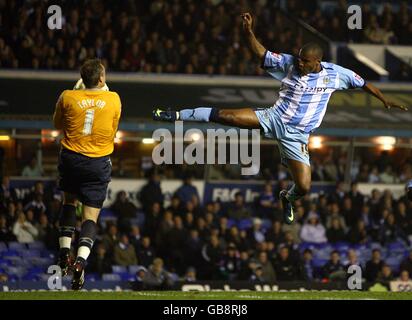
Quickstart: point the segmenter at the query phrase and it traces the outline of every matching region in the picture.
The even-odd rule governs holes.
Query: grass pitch
[[[78,292],[70,291],[64,291],[60,292],[52,291],[46,292],[0,292],[0,300],[376,300],[412,300],[412,292],[371,292],[349,291],[336,291],[324,292],[318,291],[296,292],[196,292],[166,291],[118,292],[91,292],[82,291]]]

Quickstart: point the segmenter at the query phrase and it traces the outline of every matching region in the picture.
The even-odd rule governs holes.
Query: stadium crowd
[[[56,2],[44,1],[1,0],[0,5],[0,67],[5,68],[51,69],[76,70],[86,58],[100,57],[111,71],[151,72],[164,73],[257,75],[264,73],[254,61],[242,35],[241,12],[250,11],[258,17],[256,33],[264,45],[272,50],[297,54],[304,40],[301,32],[293,32],[285,16],[286,12],[307,22],[332,40],[339,41],[393,44],[412,44],[412,16],[406,0],[398,6],[388,3],[383,6],[371,6],[365,3],[362,8],[364,29],[353,31],[341,27],[347,23],[347,1],[339,1],[339,5],[331,8],[322,6],[320,1],[287,1],[283,11],[279,10],[281,3],[269,1],[227,0],[213,0],[198,2],[191,0],[182,1],[150,0],[132,1],[60,1],[64,18],[62,30],[49,30],[45,21],[47,7]]]
[[[345,192],[340,182],[330,194],[320,193],[317,198],[306,197],[296,204],[297,222],[291,225],[282,224],[281,204],[275,195],[289,182],[281,179],[278,184],[266,183],[259,197],[252,203],[246,203],[244,195],[239,192],[232,203],[211,202],[203,205],[189,175],[176,191],[170,202],[166,204],[159,182],[160,176],[154,172],[137,195],[142,207],[138,208],[128,198],[126,192],[120,191],[111,206],[103,210],[97,239],[87,266],[88,275],[106,278],[133,267],[136,288],[168,288],[179,278],[187,281],[204,280],[249,280],[257,283],[296,280],[332,281],[336,279],[345,279],[348,264],[357,264],[361,266],[364,278],[369,281],[379,281],[387,285],[388,281],[397,277],[407,280],[412,271],[412,246],[412,204],[405,196],[395,200],[389,190],[382,193],[374,189],[370,195],[362,195],[357,188],[357,183],[352,184],[350,191]],[[61,192],[55,187],[45,188],[43,182],[37,182],[30,193],[22,194],[9,187],[9,178],[4,176],[0,190],[0,249],[16,242],[26,245],[41,242],[48,251],[56,253],[58,246],[58,219],[62,198]],[[0,251],[0,273],[3,279],[7,279],[6,255],[8,251]],[[78,240],[79,220],[74,242]]]

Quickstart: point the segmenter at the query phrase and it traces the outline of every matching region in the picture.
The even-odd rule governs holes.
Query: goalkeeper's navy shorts
[[[96,208],[101,208],[106,197],[108,185],[111,179],[112,164],[109,156],[105,156],[97,158],[92,158],[63,148],[60,152],[58,169],[59,173],[59,186],[61,190],[76,195],[79,201],[84,205]]]

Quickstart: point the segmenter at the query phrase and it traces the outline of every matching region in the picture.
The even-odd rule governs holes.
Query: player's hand
[[[243,20],[243,27],[245,31],[251,31],[252,29],[253,18],[252,17],[250,13],[242,13],[241,16]]]
[[[406,111],[408,110],[408,108],[404,106],[396,104],[392,102],[385,102],[384,105],[386,109],[396,108]]]

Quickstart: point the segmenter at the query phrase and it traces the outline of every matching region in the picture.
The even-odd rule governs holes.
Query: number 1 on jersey
[[[86,111],[85,120],[83,130],[83,135],[90,135],[92,131],[93,124],[94,118],[94,109],[90,109]]]

